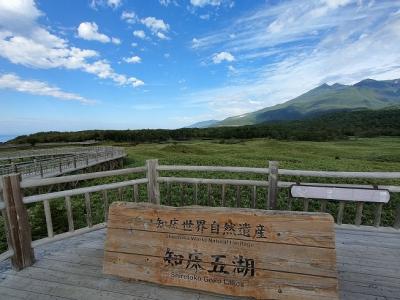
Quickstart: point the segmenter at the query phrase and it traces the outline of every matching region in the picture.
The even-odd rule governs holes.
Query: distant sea
[[[5,142],[14,138],[18,136],[16,135],[0,135],[0,142]]]

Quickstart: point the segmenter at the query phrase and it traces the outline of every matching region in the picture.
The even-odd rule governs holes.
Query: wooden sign
[[[388,190],[383,190],[363,188],[331,187],[333,186],[318,186],[296,185],[291,186],[291,193],[292,197],[305,198],[317,199],[338,200],[369,202],[389,203],[388,202],[390,198],[390,194]]]
[[[103,269],[104,273],[167,285],[190,288],[229,295],[253,297],[259,299],[338,299],[334,227],[332,218],[329,214],[317,213],[289,212],[190,206],[179,208],[143,203],[114,202],[110,207]]]

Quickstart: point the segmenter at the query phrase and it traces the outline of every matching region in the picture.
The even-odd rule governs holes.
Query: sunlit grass
[[[352,171],[400,171],[400,138],[372,138],[332,142],[292,142],[263,139],[244,141],[239,140],[175,142],[155,144],[143,144],[135,145],[123,144],[128,155],[125,162],[125,167],[143,166],[147,159],[159,159],[159,164],[204,165],[233,166],[266,167],[269,160],[279,160],[280,168],[308,170]],[[166,184],[160,184],[161,203],[178,206],[194,204],[194,186],[185,185],[182,193],[180,184],[170,184],[170,195],[167,194]],[[161,172],[161,176],[175,176],[213,178],[227,178],[267,180],[266,176],[254,174],[199,172]],[[348,183],[367,184],[385,184],[400,185],[400,180],[332,179],[315,178],[285,177],[281,176],[280,180],[298,182]],[[29,212],[33,238],[37,239],[45,237],[47,233],[42,202],[29,206]],[[53,224],[55,233],[67,232],[68,228],[64,199],[51,200]],[[197,205],[221,206],[221,187],[213,184],[209,198],[206,185],[199,185]],[[126,176],[116,176],[79,183],[75,185],[52,186],[52,191],[114,182],[143,177],[145,174],[134,174]],[[84,195],[71,197],[75,225],[75,229],[86,226]],[[104,222],[104,205],[101,193],[91,193],[93,224]],[[400,195],[392,194],[390,203],[384,206],[381,225],[390,226],[394,223],[396,205],[400,202]],[[252,207],[251,191],[249,187],[241,187],[240,207]],[[367,204],[364,208],[363,225],[373,225],[375,205]],[[278,209],[286,210],[289,206],[288,189],[280,189],[278,201]],[[227,187],[226,192],[225,206],[236,207],[236,187]],[[266,188],[257,188],[256,208],[266,208]],[[348,204],[345,209],[344,223],[354,223],[355,206]],[[2,217],[0,217],[0,253],[6,249],[6,241]],[[139,185],[139,201],[147,201],[146,185]],[[124,201],[132,201],[133,197],[132,186],[123,190]],[[337,203],[329,202],[326,210],[335,217],[337,213]],[[303,202],[295,199],[292,203],[292,210],[303,210]],[[310,211],[320,211],[320,201],[310,201]],[[108,196],[110,203],[119,199],[118,191],[110,191]],[[38,191],[28,190],[25,194],[39,193]],[[49,186],[46,191],[43,187],[42,192],[49,192]]]

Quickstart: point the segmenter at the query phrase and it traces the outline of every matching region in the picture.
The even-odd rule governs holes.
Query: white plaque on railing
[[[336,200],[350,201],[359,202],[365,202],[386,203],[389,201],[390,197],[389,191],[385,190],[374,189],[358,188],[335,187],[327,186],[316,186],[296,185],[291,186],[291,193],[292,197],[301,198],[319,199]]]

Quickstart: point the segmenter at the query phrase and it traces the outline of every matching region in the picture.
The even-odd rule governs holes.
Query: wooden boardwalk
[[[28,174],[22,175],[22,179],[36,179],[56,177],[64,175],[91,167],[108,162],[115,161],[126,157],[126,153],[122,154],[117,154],[111,157],[104,157],[100,159],[92,158],[86,161],[78,161],[75,166],[72,164],[68,164],[60,169],[55,168],[54,170],[44,174],[43,177],[39,174]]]
[[[30,161],[18,163],[4,164],[0,165],[0,176],[20,172],[22,179],[37,179],[55,177],[103,164],[107,163],[112,164],[119,161],[126,156],[126,152],[116,147],[89,147],[87,148],[73,148],[70,150],[66,149],[64,153],[62,153],[63,149],[54,149],[55,156],[51,156],[51,152],[43,150],[25,151],[16,152],[13,157],[6,155],[2,158],[0,156],[0,160],[17,159],[21,159],[25,157],[30,158]],[[49,159],[36,161],[37,158],[42,156]]]
[[[225,296],[213,295],[175,288],[168,288],[142,282],[129,281],[102,274],[102,263],[105,229],[102,229],[39,247],[35,251],[37,261],[33,266],[18,272],[11,270],[9,260],[0,264],[0,299],[83,299],[87,300],[96,299],[114,299],[118,300],[131,299],[194,299],[198,300],[213,299],[233,299]],[[378,299],[400,299],[400,231],[390,228],[355,227],[350,225],[343,225],[336,228],[337,265],[339,276],[339,286],[341,299]]]

